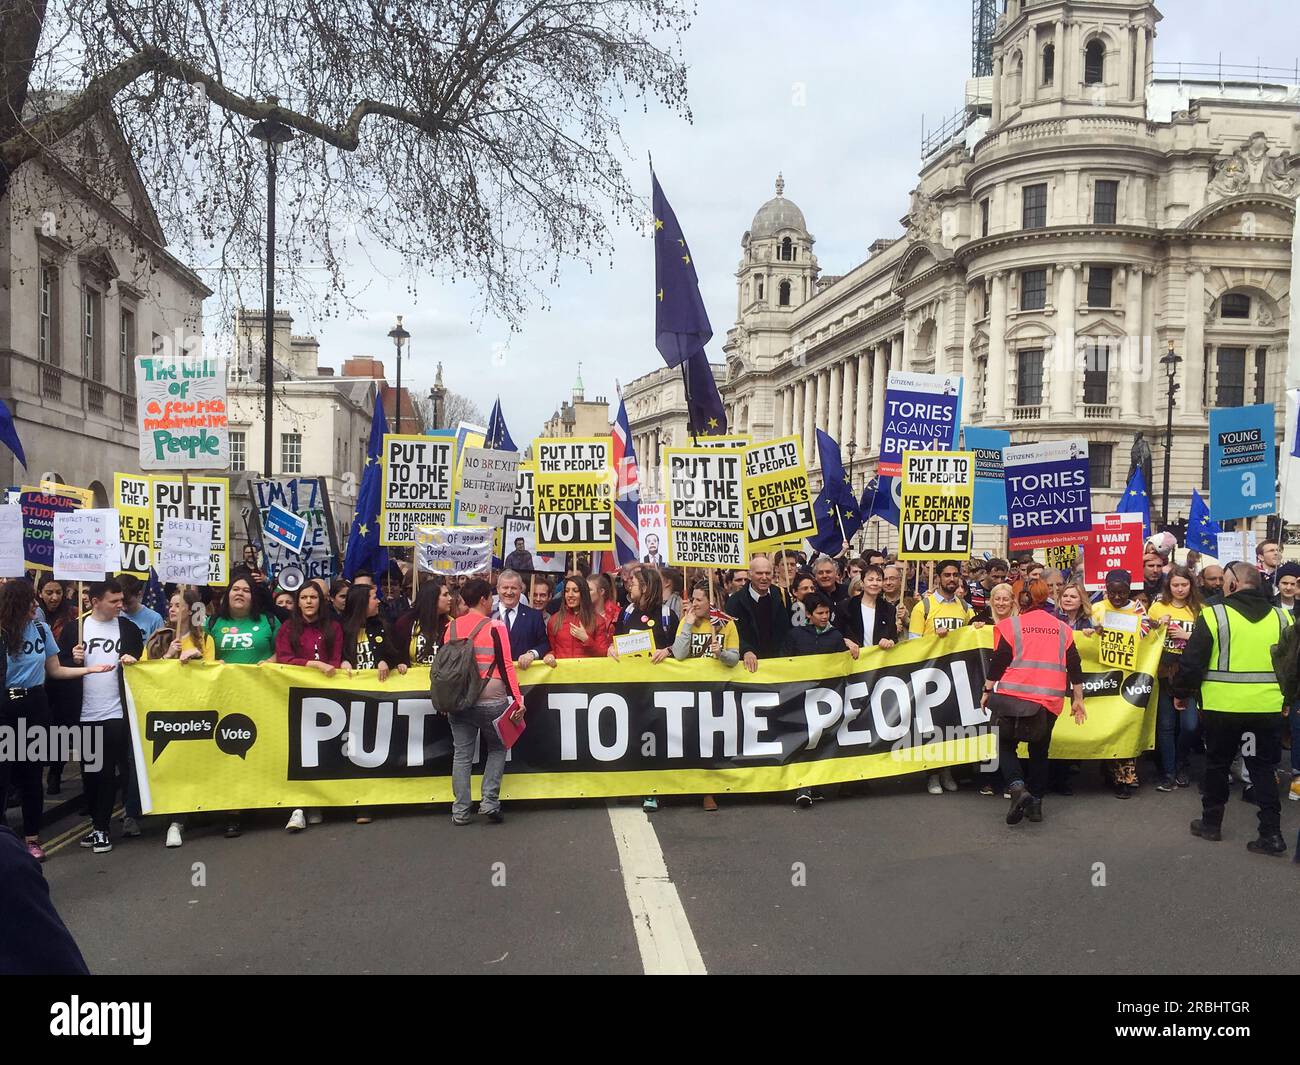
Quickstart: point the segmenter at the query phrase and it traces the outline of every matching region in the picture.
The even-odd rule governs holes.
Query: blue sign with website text
[[[1211,519],[1218,521],[1269,515],[1276,511],[1276,487],[1277,469],[1275,443],[1281,438],[1275,428],[1275,408],[1272,403],[1212,410],[1209,415],[1209,479]]]
[[[1010,431],[965,427],[963,431],[963,449],[976,453],[973,520],[976,524],[1007,525],[1007,514],[1003,459],[1003,451],[1010,443]]]

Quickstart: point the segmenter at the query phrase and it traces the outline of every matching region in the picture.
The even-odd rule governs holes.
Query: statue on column
[[[1137,431],[1135,435],[1130,454],[1131,460],[1129,469],[1126,479],[1126,485],[1132,477],[1135,469],[1141,468],[1143,474],[1144,482],[1148,492],[1151,492],[1152,480],[1152,453],[1150,445],[1146,441],[1142,431]]]

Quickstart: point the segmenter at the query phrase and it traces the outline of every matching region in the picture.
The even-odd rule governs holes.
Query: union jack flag
[[[616,472],[616,489],[614,511],[615,552],[598,552],[598,559],[593,559],[593,571],[613,573],[622,564],[638,561],[638,507],[639,497],[637,461],[625,407],[620,392],[620,403],[616,419],[611,429],[613,466]]]

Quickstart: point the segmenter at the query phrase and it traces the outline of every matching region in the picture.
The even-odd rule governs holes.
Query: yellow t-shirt
[[[203,661],[215,661],[215,640],[208,634],[203,641],[203,645],[201,649]],[[181,640],[181,650],[183,654],[199,649],[192,633],[187,633]],[[151,657],[146,643],[143,657],[147,660]]]
[[[1168,618],[1169,622],[1165,634],[1165,651],[1170,654],[1182,654],[1198,615],[1186,606],[1180,607],[1156,601],[1151,607],[1148,616],[1153,624],[1159,623],[1162,619]]]
[[[928,593],[913,608],[910,616],[909,631],[911,638],[933,635],[940,631],[950,631],[970,624],[974,617],[974,611],[959,597],[948,603],[937,598],[934,593]]]
[[[714,640],[715,630],[713,624],[707,620],[691,624],[688,618],[683,618],[679,625],[678,635],[685,631],[689,631],[691,635],[690,657],[717,657],[714,650]],[[721,636],[721,649],[739,651],[739,640],[737,627],[734,621],[729,620],[717,631]]]

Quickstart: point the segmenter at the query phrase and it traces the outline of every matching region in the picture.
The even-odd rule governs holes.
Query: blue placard
[[[263,537],[281,544],[296,555],[301,551],[307,532],[308,524],[305,519],[277,504],[272,503],[267,509],[263,522]]]
[[[1009,547],[1014,550],[1028,550],[1060,544],[1088,544],[1092,539],[1092,521],[1088,445],[1086,440],[1069,439],[1047,442],[1008,446],[1004,451],[1005,490],[1008,520]]]
[[[904,450],[954,450],[960,418],[962,380],[960,376],[892,371],[888,374],[878,473],[881,477],[897,477],[901,475],[901,463]]]
[[[975,524],[1007,525],[1007,518],[1003,460],[1003,451],[1010,443],[1010,431],[965,427],[963,431],[963,449],[975,452],[976,458],[974,497],[974,520]]]
[[[1273,514],[1276,510],[1276,451],[1275,408],[1272,403],[1212,410],[1209,415],[1209,478],[1211,519],[1218,521]]]

